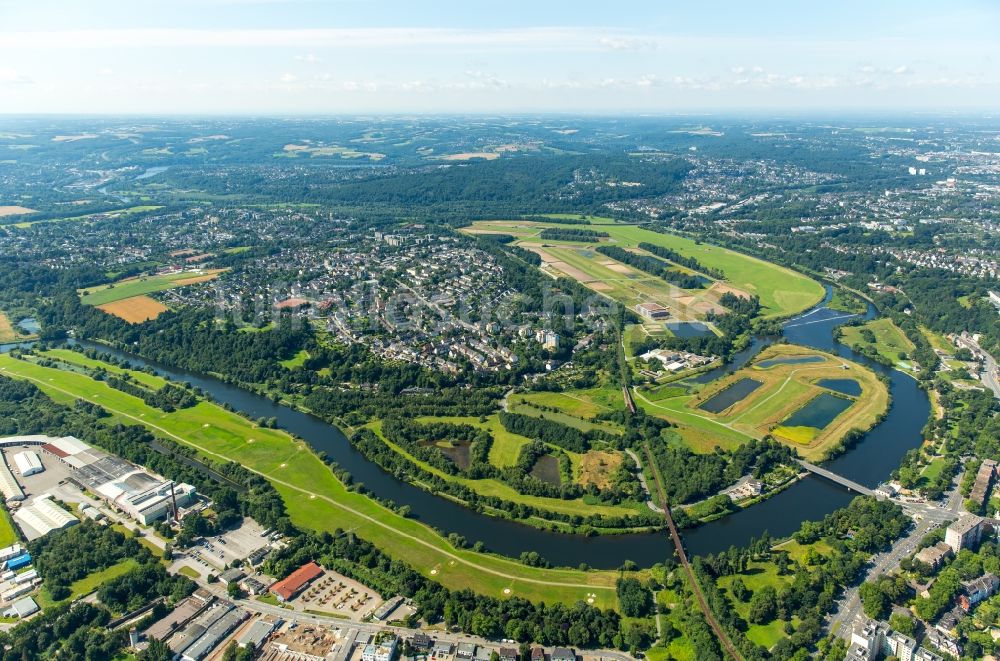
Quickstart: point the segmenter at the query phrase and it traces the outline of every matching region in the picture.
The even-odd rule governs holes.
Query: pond
[[[852,405],[853,401],[843,397],[829,393],[821,393],[812,399],[804,406],[782,422],[782,426],[793,427],[810,427],[818,429],[823,429],[828,425],[841,413]]]
[[[468,441],[454,442],[443,442],[439,443],[431,441],[421,444],[427,447],[433,447],[437,449],[455,464],[460,470],[466,470],[470,463],[470,444]]]
[[[551,455],[544,455],[539,457],[532,469],[530,474],[534,477],[542,481],[555,486],[560,486],[561,480],[559,466],[559,460],[555,457]]]
[[[860,396],[862,392],[862,388],[859,382],[853,379],[845,378],[835,379],[822,379],[816,383],[821,387],[826,388],[849,396],[856,397]]]
[[[786,356],[778,357],[762,361],[756,364],[759,367],[764,369],[778,365],[792,365],[813,363],[822,362],[826,360],[823,356],[815,355],[806,355],[802,356]]]
[[[675,336],[683,339],[708,336],[714,334],[709,327],[700,322],[672,322],[665,324],[668,330]]]
[[[29,317],[20,320],[17,325],[23,332],[30,334],[36,334],[40,332],[41,328],[39,323],[35,318]]]
[[[699,406],[700,409],[713,413],[720,413],[745,398],[759,387],[763,385],[763,382],[748,378],[743,378],[718,393],[717,393]]]

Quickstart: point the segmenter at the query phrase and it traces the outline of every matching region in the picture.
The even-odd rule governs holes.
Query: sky
[[[613,0],[463,0],[0,0],[0,113],[321,115],[346,114],[486,113],[661,114],[690,113],[890,111],[986,113],[1000,109],[1000,3],[990,0],[921,1],[701,0],[697,2]]]

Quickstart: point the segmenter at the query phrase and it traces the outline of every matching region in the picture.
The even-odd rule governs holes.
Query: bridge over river
[[[800,459],[796,459],[797,463],[803,468],[808,471],[832,481],[860,494],[875,497],[881,499],[886,496],[877,493],[873,490],[838,474]]]

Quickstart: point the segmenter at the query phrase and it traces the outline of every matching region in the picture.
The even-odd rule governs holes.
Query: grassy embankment
[[[507,558],[457,548],[423,524],[401,516],[365,496],[347,489],[304,441],[296,440],[283,431],[256,427],[252,422],[205,400],[190,408],[167,414],[86,375],[14,359],[9,354],[0,356],[0,375],[30,380],[55,400],[68,405],[81,398],[100,405],[111,413],[106,423],[143,424],[155,434],[192,447],[205,459],[237,462],[269,480],[284,499],[290,519],[301,528],[321,530],[350,529],[427,576],[453,589],[469,588],[490,596],[514,595],[537,601],[573,603],[580,600],[592,600],[595,605],[607,608],[616,606],[615,572],[532,568]],[[152,386],[156,377],[142,375]]]
[[[754,438],[761,438],[770,434],[794,447],[807,459],[819,459],[853,428],[869,428],[887,408],[889,397],[887,389],[874,373],[857,364],[829,354],[794,345],[775,345],[765,350],[749,365],[692,393],[678,395],[676,387],[666,386],[648,391],[636,390],[636,401],[649,412],[703,431],[711,446],[691,446],[697,451],[711,451],[716,444],[729,449]],[[862,393],[853,404],[822,429],[809,428],[806,435],[798,429],[781,428],[781,423],[820,394],[829,391],[816,383],[824,379],[853,379],[862,387]],[[714,396],[746,377],[763,383],[756,390],[718,413],[712,413],[698,407]],[[762,368],[761,363],[773,359],[796,359],[815,356],[820,362],[781,363]]]
[[[504,233],[516,236],[518,245],[538,252],[549,265],[548,269],[578,279],[589,287],[629,306],[651,300],[667,304],[678,318],[701,318],[710,309],[718,307],[719,297],[727,291],[759,295],[763,308],[763,317],[776,317],[792,315],[813,306],[821,300],[825,292],[818,282],[789,269],[727,249],[671,234],[664,234],[633,225],[597,221],[579,228],[607,232],[611,237],[600,242],[605,245],[614,245],[641,252],[637,245],[643,242],[669,248],[685,256],[694,258],[707,268],[717,269],[724,273],[726,282],[716,282],[704,290],[683,290],[668,284],[660,279],[627,266],[593,251],[596,244],[567,241],[542,240],[539,235],[546,227],[567,229],[579,227],[532,221],[478,221],[465,230],[474,233]],[[680,266],[679,271],[691,271]]]

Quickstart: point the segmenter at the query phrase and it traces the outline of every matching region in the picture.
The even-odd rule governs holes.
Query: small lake
[[[849,396],[856,397],[860,396],[862,392],[862,388],[859,382],[853,379],[844,378],[842,379],[822,379],[816,383],[821,387],[826,388]]]
[[[29,317],[21,320],[17,323],[17,326],[26,333],[33,334],[39,333],[41,329],[39,322],[34,318]]]
[[[767,368],[778,365],[791,365],[823,362],[826,358],[816,355],[807,355],[805,356],[786,356],[778,357],[762,361],[756,364],[758,367]]]
[[[665,324],[666,328],[675,336],[683,339],[713,335],[713,333],[709,327],[700,322],[673,322]]]
[[[559,486],[561,481],[558,459],[551,455],[542,455],[536,462],[532,469],[530,474],[534,477],[542,481],[555,486]]]
[[[828,425],[841,413],[852,405],[854,401],[829,393],[821,393],[815,397],[791,416],[782,422],[782,426],[797,427],[812,427],[818,429],[823,429]]]
[[[748,378],[743,378],[716,394],[701,404],[698,408],[713,413],[719,413],[727,409],[736,403],[744,399],[758,388],[763,385],[763,382]]]

